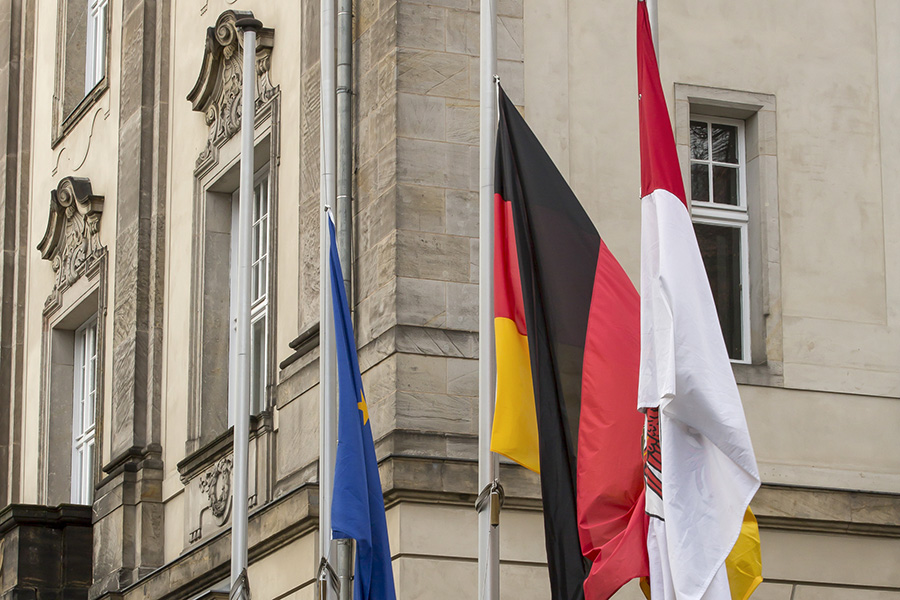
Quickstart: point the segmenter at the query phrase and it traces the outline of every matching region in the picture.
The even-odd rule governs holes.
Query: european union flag
[[[338,370],[338,437],[332,506],[332,534],[334,538],[354,538],[357,547],[353,600],[396,600],[384,504],[367,405],[362,384],[352,324],[336,245],[334,223],[329,219],[330,241],[330,271],[336,335],[336,350]]]

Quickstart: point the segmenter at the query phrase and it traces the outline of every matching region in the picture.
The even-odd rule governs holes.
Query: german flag
[[[511,101],[501,90],[495,185],[495,322],[498,377],[492,449],[540,473],[548,563],[553,599],[607,599],[628,580],[648,573],[641,438],[644,419],[637,409],[640,326],[639,297],[630,280],[602,240],[585,211]]]

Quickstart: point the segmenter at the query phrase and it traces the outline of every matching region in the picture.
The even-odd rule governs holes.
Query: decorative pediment
[[[99,226],[103,208],[104,198],[93,194],[89,178],[67,177],[60,181],[57,188],[51,192],[50,211],[46,232],[38,247],[43,259],[51,261],[56,277],[52,298],[57,294],[67,288],[86,272],[90,272],[107,251],[101,246],[99,236]]]
[[[237,20],[244,18],[253,18],[253,12],[228,10],[220,15],[214,27],[208,27],[202,65],[198,79],[187,98],[192,104],[193,111],[204,112],[209,131],[207,146],[197,161],[198,166],[207,161],[219,146],[240,130],[242,93],[243,57],[243,34],[236,27]],[[257,32],[256,67],[256,111],[277,93],[269,77],[270,60],[274,41],[274,29],[262,28]]]

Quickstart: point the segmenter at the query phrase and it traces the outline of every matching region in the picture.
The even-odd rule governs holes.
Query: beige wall
[[[896,104],[899,55],[890,48],[900,13],[895,3],[760,2],[731,4],[680,0],[660,3],[661,78],[671,106],[675,82],[775,95],[777,107],[777,145],[784,364],[784,388],[743,388],[742,392],[765,482],[900,492],[899,466],[892,453],[877,451],[900,422],[900,330],[898,324],[900,254],[897,250],[898,202],[889,191],[898,171],[896,112],[886,108]],[[639,270],[638,153],[634,21],[634,3],[555,0],[525,5],[526,117],[562,169],[616,255],[636,282]]]

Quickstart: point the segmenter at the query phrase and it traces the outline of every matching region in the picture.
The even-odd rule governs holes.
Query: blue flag
[[[332,538],[354,538],[357,547],[353,600],[396,600],[384,504],[367,405],[362,384],[352,324],[336,245],[334,223],[329,219],[330,243],[330,269],[336,338],[336,350],[338,370],[338,434],[332,506]]]

